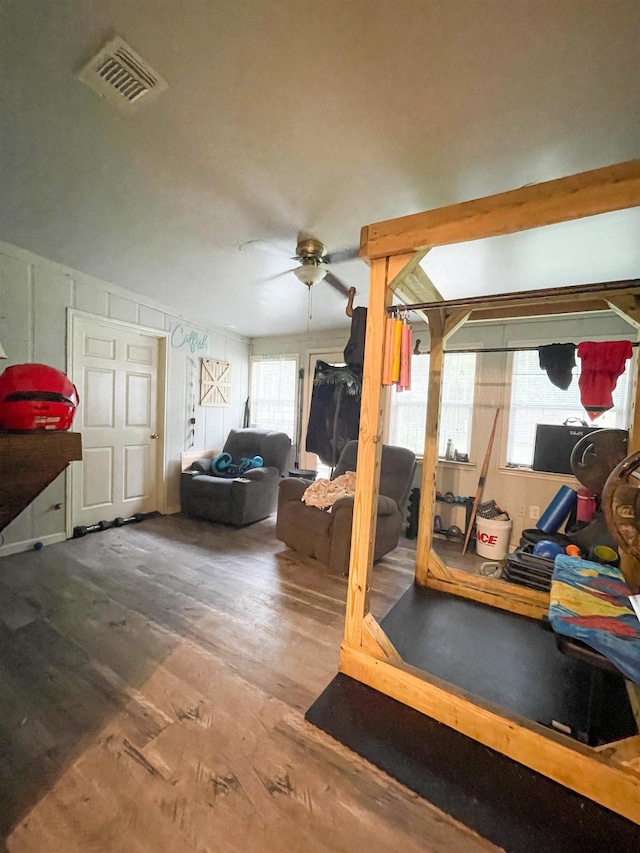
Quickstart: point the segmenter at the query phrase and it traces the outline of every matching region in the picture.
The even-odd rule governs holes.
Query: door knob
[[[158,439],[159,437],[159,433],[152,433],[150,437],[152,438],[150,439]]]

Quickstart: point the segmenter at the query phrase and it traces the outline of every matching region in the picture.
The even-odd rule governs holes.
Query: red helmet
[[[35,363],[8,366],[0,376],[0,428],[14,431],[37,430],[68,430],[71,426],[79,400],[77,389],[64,373],[47,365]]]

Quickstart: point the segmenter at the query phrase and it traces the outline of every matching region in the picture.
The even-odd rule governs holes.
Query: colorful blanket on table
[[[555,560],[551,587],[549,617],[552,627],[557,633],[582,641],[606,657],[631,681],[640,684],[640,623],[629,601],[630,592],[620,569],[560,554]]]

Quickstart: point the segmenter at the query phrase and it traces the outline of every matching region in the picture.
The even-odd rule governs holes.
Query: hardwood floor
[[[336,673],[347,579],[285,549],[274,537],[274,518],[239,531],[173,515],[0,559],[0,832],[10,853],[113,851],[125,853],[242,853],[355,851],[459,853],[498,850],[305,721],[302,715]],[[413,552],[399,547],[375,568],[372,610],[380,618],[413,581]]]

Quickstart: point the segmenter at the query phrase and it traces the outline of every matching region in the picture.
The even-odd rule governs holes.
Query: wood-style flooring
[[[125,853],[327,853],[331,851],[473,853],[497,849],[305,721],[304,713],[336,673],[343,623],[347,579],[286,549],[274,538],[274,518],[239,530],[175,516],[156,518],[0,560],[0,835],[10,853],[113,851]],[[413,582],[413,553],[401,547],[375,566],[371,610],[380,619]]]

